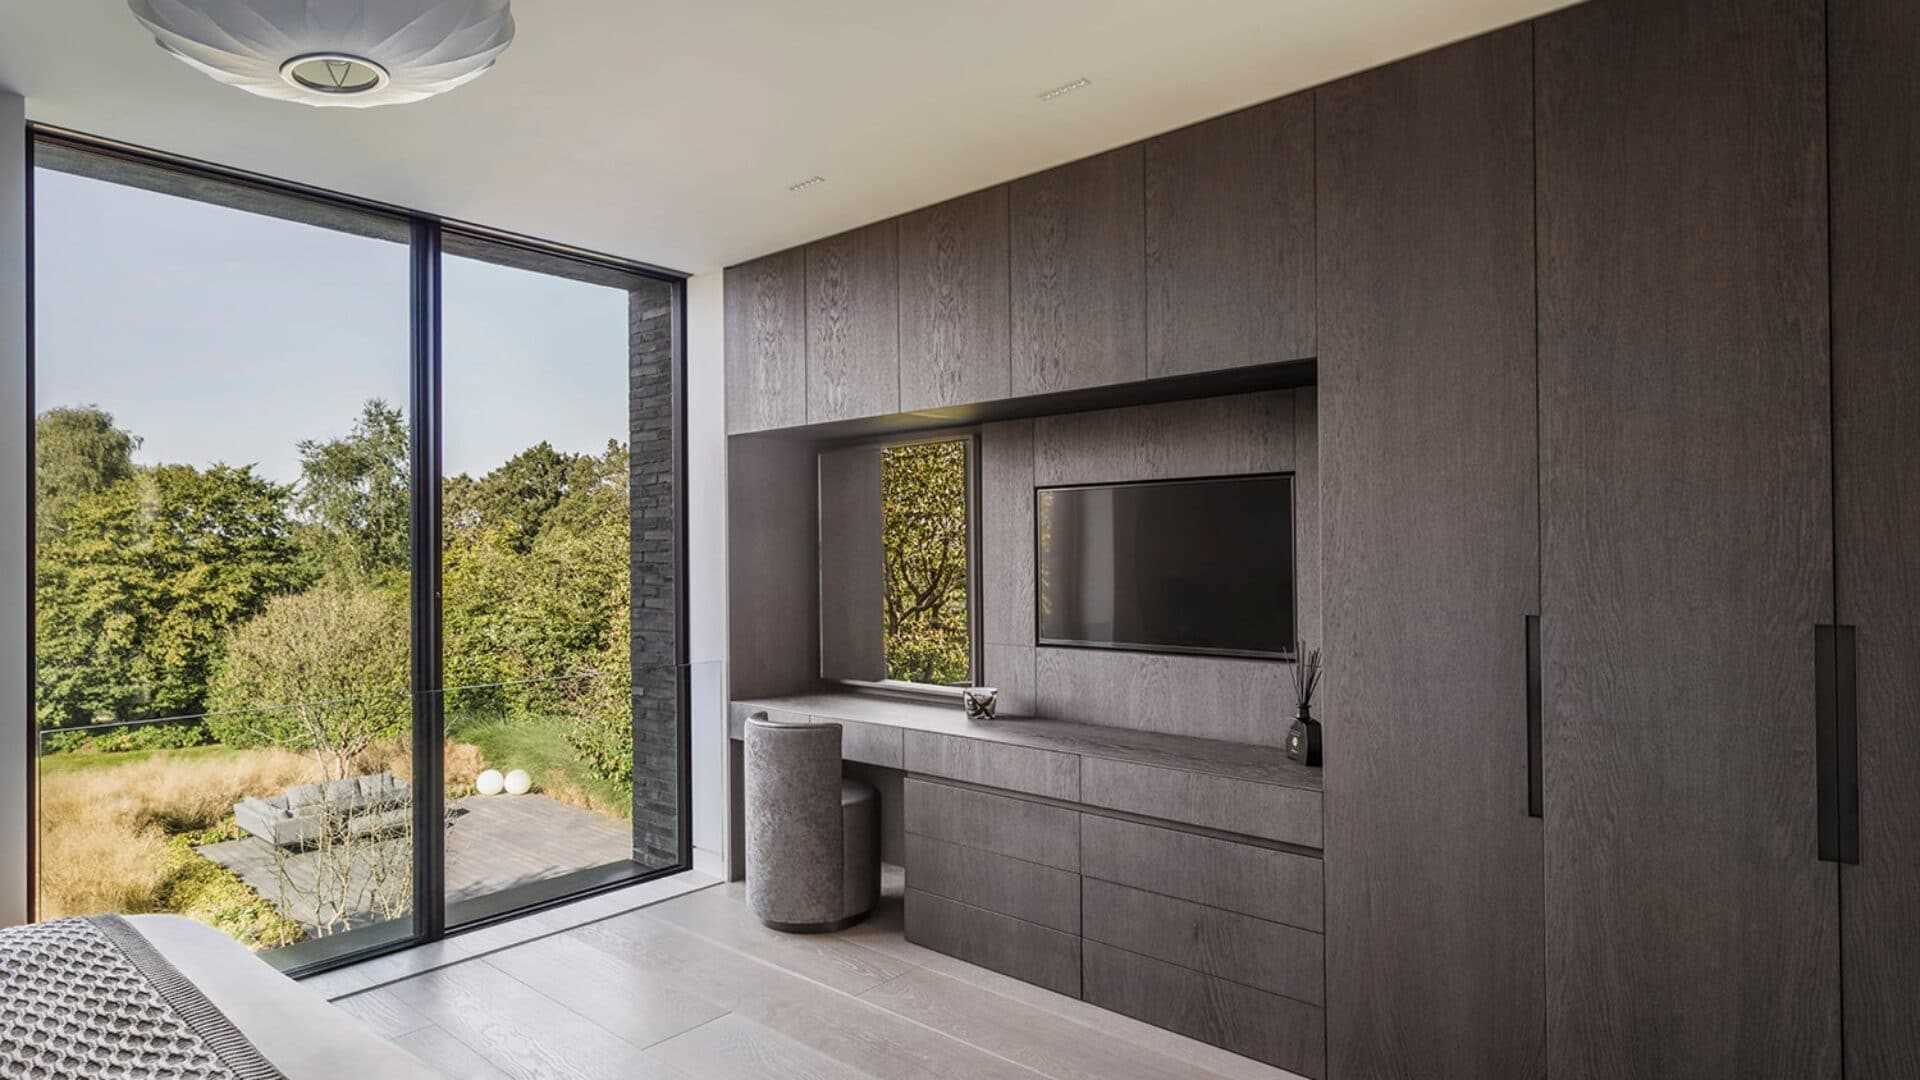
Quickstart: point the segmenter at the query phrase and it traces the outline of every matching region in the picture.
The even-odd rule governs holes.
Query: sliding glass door
[[[455,232],[425,219],[63,137],[42,136],[34,151],[35,703],[37,734],[37,916],[170,911],[211,922],[287,969],[311,969],[686,864],[679,546],[677,282],[603,260]]]

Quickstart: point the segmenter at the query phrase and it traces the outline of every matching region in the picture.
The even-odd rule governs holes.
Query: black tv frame
[[[1038,485],[1033,488],[1032,591],[1034,602],[1034,630],[1036,646],[1169,655],[1187,655],[1242,659],[1294,662],[1298,657],[1295,648],[1279,652],[1076,640],[1045,637],[1041,632],[1040,583],[1043,561],[1040,545],[1040,498],[1045,493],[1061,491],[1286,479],[1289,504],[1289,518],[1292,528],[1287,564],[1288,574],[1292,582],[1290,615],[1297,638],[1299,604],[1298,486],[1296,470],[1279,470],[1258,473],[1224,474],[1128,481]]]

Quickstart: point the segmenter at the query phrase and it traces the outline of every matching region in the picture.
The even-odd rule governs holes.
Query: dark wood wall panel
[[[729,696],[733,699],[793,693],[817,685],[820,664],[818,602],[818,516],[816,456],[812,446],[763,437],[728,440]]]
[[[962,405],[1010,396],[1010,313],[1007,187],[1002,185],[903,216],[899,223],[900,325],[900,411],[910,411]]]
[[[886,578],[883,544],[882,450],[867,444],[820,452],[817,465],[819,566],[818,573],[820,656],[819,672],[823,678],[877,681],[886,678],[884,614]]]
[[[1527,814],[1523,618],[1537,607],[1537,558],[1531,29],[1521,25],[1323,87],[1318,95],[1320,505],[1330,744],[1326,757],[1327,998],[1329,1077],[1425,1080],[1542,1076],[1542,830]]]
[[[1821,0],[1609,0],[1545,16],[1536,25],[1542,451],[1548,1068],[1553,1077],[1820,1079],[1840,1072],[1837,870],[1817,857],[1812,626],[1832,618],[1824,16]]]
[[[1313,94],[1302,92],[1150,139],[1144,146],[1147,372],[1154,377],[1314,356],[1314,157]]]
[[[1141,146],[1132,145],[1015,181],[1009,187],[1012,309],[1011,336],[1013,394],[1028,395],[1134,381],[1146,377],[1144,313],[1143,164]]]
[[[1909,0],[1849,0],[1829,6],[1833,334],[1838,622],[1857,627],[1860,862],[1840,869],[1847,1076],[1852,1080],[1884,1080],[1920,1076],[1920,848],[1920,197],[1920,7]]]
[[[815,423],[895,413],[899,408],[897,221],[887,220],[806,246],[807,423]]]
[[[807,409],[806,364],[805,261],[803,249],[792,249],[729,268],[725,273],[724,327],[726,360],[726,426],[729,433],[755,431],[805,424]]]

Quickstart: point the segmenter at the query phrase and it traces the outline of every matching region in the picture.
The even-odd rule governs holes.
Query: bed
[[[183,917],[157,915],[66,920],[0,930],[0,1075],[44,1076],[50,1080],[93,1080],[104,1075],[139,1080],[435,1080],[440,1074],[375,1035],[315,994],[281,975],[220,931]]]

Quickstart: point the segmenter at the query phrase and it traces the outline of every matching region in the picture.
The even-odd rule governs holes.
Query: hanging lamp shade
[[[368,107],[417,101],[452,89],[483,75],[512,41],[514,29],[509,0],[129,0],[129,9],[165,50],[216,80],[265,97],[320,106]]]

